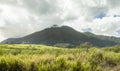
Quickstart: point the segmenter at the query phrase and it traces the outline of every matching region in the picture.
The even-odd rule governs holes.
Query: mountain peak
[[[54,26],[53,24],[51,28],[55,28],[60,27],[58,25],[54,24]]]
[[[74,45],[74,47],[86,42],[90,42],[93,46],[98,46],[102,47],[105,46],[109,46],[119,44],[117,41],[116,43],[114,39],[110,40],[112,39],[109,39],[109,37],[105,37],[107,39],[102,39],[100,38],[104,38],[104,36],[98,36],[91,33],[83,33],[79,32],[68,26],[58,26],[54,25],[53,27],[47,28],[41,31],[36,32],[21,38],[16,38],[8,40],[5,40],[4,43],[12,43],[16,44],[17,43],[22,44],[20,43],[35,44],[39,44],[52,45],[52,46],[61,44],[65,44],[69,45],[67,44],[71,45],[68,47],[73,47]]]
[[[64,26],[53,25],[52,27],[49,28],[50,30],[51,28],[57,28],[57,29],[73,29],[74,30],[72,27],[66,26],[64,25]],[[48,28],[47,28],[48,29]]]

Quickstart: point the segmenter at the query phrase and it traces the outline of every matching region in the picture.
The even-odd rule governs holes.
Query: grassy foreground
[[[86,48],[70,48],[72,49],[64,48],[59,48],[47,46],[41,45],[37,45],[19,44],[20,45],[16,44],[9,45],[7,44],[0,44],[0,71],[120,71],[120,46],[117,46],[105,48],[98,48],[92,47],[87,50]]]

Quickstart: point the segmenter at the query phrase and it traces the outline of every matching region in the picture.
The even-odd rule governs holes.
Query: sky
[[[55,24],[58,25],[67,25],[71,27],[72,27],[78,31],[83,32],[91,32],[95,34],[100,35],[113,36],[120,37],[120,0],[0,0],[0,41],[1,41],[7,38],[13,38],[22,37],[31,33],[42,30]]]

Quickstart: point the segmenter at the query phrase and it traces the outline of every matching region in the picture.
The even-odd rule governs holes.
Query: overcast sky
[[[61,25],[66,25],[70,26],[79,31],[82,32],[86,31],[91,32],[96,34],[101,35],[115,36],[120,37],[120,0],[0,0],[0,41],[2,41],[4,39],[12,37],[21,37],[34,32],[37,31],[38,31],[51,26],[54,24]]]

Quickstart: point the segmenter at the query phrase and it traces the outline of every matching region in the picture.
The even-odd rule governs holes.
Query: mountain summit
[[[59,27],[55,26],[54,27],[48,28],[41,31],[36,32],[21,38],[10,38],[3,41],[2,43],[17,44],[38,44],[53,45],[51,46],[58,44],[69,44],[69,46],[74,47],[72,46],[77,46],[81,44],[86,42],[90,42],[93,46],[97,46],[101,47],[106,46],[110,46],[115,45],[120,43],[120,42],[116,42],[119,41],[120,39],[118,40],[118,38],[113,37],[113,38],[105,36],[103,36],[95,35],[91,33],[82,33],[77,31],[70,27],[66,26]]]

